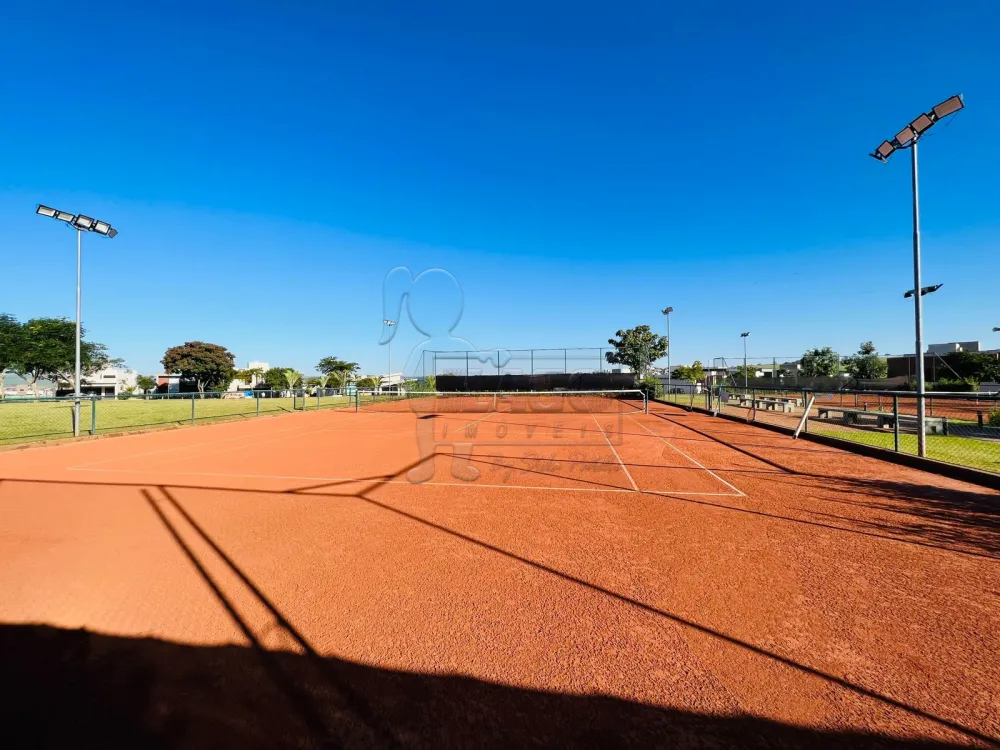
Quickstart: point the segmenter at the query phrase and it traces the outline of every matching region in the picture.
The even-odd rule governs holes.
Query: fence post
[[[978,427],[981,428],[984,426],[983,413],[982,411],[977,411],[977,417]]]
[[[899,426],[899,397],[895,395],[893,396],[894,434],[894,451],[898,453],[900,449]]]
[[[191,402],[191,424],[195,423],[195,408],[196,401],[194,392],[192,393]]]
[[[256,410],[256,416],[260,416],[260,394],[258,391],[256,394],[255,392]]]
[[[95,436],[96,432],[96,406],[97,400],[92,398],[91,403],[92,407],[91,412],[91,427],[90,434]]]

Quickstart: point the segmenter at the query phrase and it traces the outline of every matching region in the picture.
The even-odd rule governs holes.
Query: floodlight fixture
[[[936,120],[941,119],[958,111],[964,108],[964,101],[962,95],[960,94],[951,97],[933,108],[932,112]]]
[[[110,232],[111,228],[108,223],[100,220],[96,220],[93,226],[93,231],[99,234],[107,236]]]
[[[961,93],[948,99],[936,106],[928,113],[922,113],[896,135],[892,141],[884,141],[870,156],[885,163],[895,150],[912,147],[922,135],[926,132],[938,121],[964,108],[964,102]]]
[[[61,211],[57,211],[57,212],[54,218],[68,223],[72,223],[75,217],[74,215],[68,212]]]
[[[915,136],[914,130],[909,126],[907,126],[896,135],[894,140],[898,145],[901,149],[914,140]]]
[[[663,310],[662,309],[662,314],[667,315],[669,315],[675,309],[672,307],[668,307]]]
[[[921,287],[920,291],[920,295],[923,296],[935,292],[943,286],[943,284],[938,284],[929,286]],[[904,298],[908,298],[913,297],[915,291],[911,289],[904,294]]]
[[[117,229],[111,228],[110,227],[108,234],[106,235],[110,238],[114,238],[118,233]]]
[[[934,124],[934,120],[927,114],[921,114],[911,123],[909,127],[917,136],[921,135]]]
[[[82,230],[91,231],[93,228],[95,221],[93,218],[83,215],[77,215],[73,223],[77,227]]]
[[[55,209],[50,207],[39,204],[36,208],[36,214],[42,215],[48,217],[55,218],[59,212]]]
[[[397,325],[396,321],[391,320],[387,319],[383,319],[383,324],[391,327]]]
[[[739,335],[744,338],[749,336],[750,334],[750,332],[744,332]]]
[[[1000,332],[1000,327],[994,327],[993,330],[993,332]]]
[[[890,141],[886,140],[877,148],[872,156],[882,161],[887,160],[895,150],[895,146]]]

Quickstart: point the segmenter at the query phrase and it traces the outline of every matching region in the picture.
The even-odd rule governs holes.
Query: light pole
[[[112,238],[119,233],[107,223],[82,215],[76,215],[39,204],[36,208],[36,214],[65,222],[76,229],[77,237],[76,317],[75,346],[75,382],[74,405],[74,436],[80,436],[80,414],[82,381],[81,364],[81,322],[82,300],[81,290],[82,268],[82,232],[88,231]]]
[[[387,343],[388,359],[388,370],[387,385],[391,395],[391,335]],[[396,321],[393,321],[388,319],[384,319],[383,322],[386,326],[391,328],[397,325]]]
[[[670,400],[671,388],[671,375],[670,352],[671,343],[670,336],[670,313],[673,312],[674,307],[668,307],[661,311],[666,318],[667,344],[667,400]]]
[[[920,294],[908,294],[914,298],[916,365],[917,375],[917,432],[918,456],[926,457],[925,412],[925,371],[923,354],[922,307],[922,297],[925,293],[921,283],[921,271],[919,217],[919,193],[917,144],[921,137],[939,120],[960,110],[965,106],[961,95],[955,95],[936,106],[930,112],[921,114],[891,140],[885,141],[870,155],[884,164],[896,150],[909,148],[911,152],[914,290],[921,290]]]
[[[744,332],[740,334],[743,340],[744,350],[744,367],[745,389],[748,388],[748,381],[747,358],[747,339],[751,332]]]

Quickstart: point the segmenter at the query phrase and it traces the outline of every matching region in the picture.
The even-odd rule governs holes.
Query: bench
[[[738,406],[746,408],[752,406],[758,409],[780,411],[787,413],[792,413],[792,402],[795,399],[785,399],[762,397],[753,398],[753,397],[741,394],[732,394],[729,399],[730,403],[735,402]]]
[[[841,407],[821,406],[817,408],[818,418],[834,419],[830,413],[841,414],[840,420],[846,424],[854,424],[871,423],[870,419],[861,419],[865,417],[874,417],[878,428],[895,427],[896,419],[893,413]],[[947,418],[939,417],[925,417],[925,434],[947,434]],[[915,430],[917,425],[917,416],[908,414],[899,414],[899,427],[907,426]]]
[[[891,413],[842,407],[824,406],[820,406],[817,410],[818,418],[835,419],[830,414],[840,414],[839,420],[847,424],[858,424],[862,423],[862,417],[874,417],[878,427],[890,426],[894,426],[894,415]],[[865,419],[866,424],[871,420]]]

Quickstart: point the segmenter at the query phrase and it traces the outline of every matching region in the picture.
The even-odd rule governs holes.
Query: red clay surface
[[[0,656],[8,694],[0,745],[29,746],[230,747],[422,746],[916,747],[1000,744],[1000,493],[656,403],[648,415],[452,414],[427,421],[439,442],[431,481],[413,485],[406,472],[419,465],[415,414],[315,412],[0,453]],[[452,438],[472,445],[471,460],[452,459]]]

